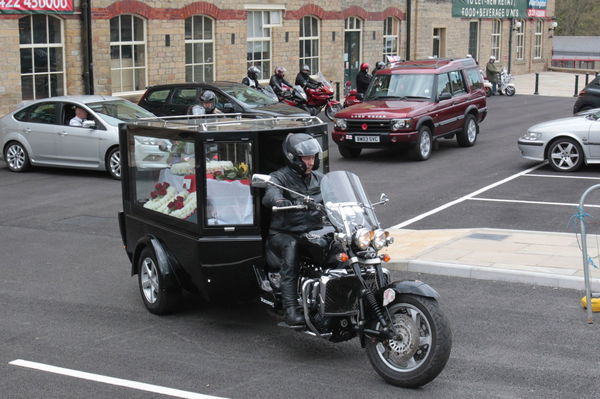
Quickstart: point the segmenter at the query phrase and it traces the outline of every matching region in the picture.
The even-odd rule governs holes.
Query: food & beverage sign
[[[496,18],[501,19],[535,17],[546,17],[546,12],[547,0],[452,0],[452,16],[462,18]]]

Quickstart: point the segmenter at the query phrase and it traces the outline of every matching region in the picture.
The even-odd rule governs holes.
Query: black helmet
[[[287,162],[292,168],[302,175],[304,175],[306,171],[306,166],[300,157],[314,155],[315,159],[313,169],[314,170],[319,168],[320,161],[318,155],[322,150],[318,141],[310,135],[303,133],[295,133],[297,134],[290,133],[286,137],[283,143],[283,151]]]
[[[247,76],[252,79],[255,80],[259,79],[258,78],[258,74],[260,73],[260,69],[258,67],[254,66],[250,66],[247,71]]]
[[[215,109],[216,97],[216,96],[214,92],[209,90],[205,90],[200,97],[200,100],[207,113],[213,113],[211,112]],[[209,106],[205,105],[207,104],[211,104]]]
[[[309,66],[305,64],[305,65],[302,66],[301,71],[302,73],[307,75],[310,74],[311,71]]]
[[[375,66],[375,70],[379,70],[384,68],[385,67],[385,63],[382,61],[378,61]]]

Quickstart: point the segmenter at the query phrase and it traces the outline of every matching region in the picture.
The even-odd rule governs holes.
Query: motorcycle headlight
[[[538,140],[541,138],[542,134],[538,132],[535,132],[529,131],[524,134],[523,134],[521,138],[524,140],[528,140],[533,141]]]
[[[392,122],[392,127],[391,125],[392,130],[396,130],[407,129],[411,127],[410,123],[410,119],[393,119]]]
[[[335,119],[335,121],[334,123],[336,128],[340,129],[341,130],[346,130],[347,128],[347,123],[345,119]]]
[[[387,241],[387,234],[384,230],[380,229],[379,229],[374,232],[374,237],[372,241],[373,245],[373,246],[376,250],[380,250],[381,249],[386,245]]]
[[[371,237],[372,231],[368,229],[364,228],[360,228],[362,229],[357,230],[354,236],[354,243],[359,249],[364,250],[368,247],[371,242]]]

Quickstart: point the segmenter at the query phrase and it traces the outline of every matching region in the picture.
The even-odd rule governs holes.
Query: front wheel
[[[426,125],[422,125],[419,130],[418,139],[416,145],[412,149],[412,159],[419,161],[423,161],[429,159],[432,149],[432,136],[430,128]]]
[[[548,155],[547,157],[551,167],[555,170],[561,172],[572,172],[577,170],[582,166],[584,159],[584,155],[581,146],[573,139],[566,137],[558,139],[552,143],[548,151]]]
[[[504,91],[507,96],[514,96],[516,92],[516,90],[514,86],[507,86]]]
[[[336,113],[341,111],[343,109],[342,108],[341,104],[330,105],[328,104],[325,109],[325,114],[328,119],[332,121],[333,121]]]
[[[396,339],[383,341],[373,338],[366,341],[367,356],[371,364],[380,376],[389,383],[398,386],[409,388],[414,388],[422,386],[434,380],[444,368],[449,358],[452,342],[452,336],[448,321],[439,308],[437,301],[424,297],[412,295],[402,295],[388,307],[388,313],[397,337]],[[369,327],[376,330],[380,328],[379,321],[372,321]]]

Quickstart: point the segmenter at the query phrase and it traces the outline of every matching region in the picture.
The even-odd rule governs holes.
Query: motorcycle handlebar
[[[292,205],[290,206],[280,206],[282,207],[274,206],[272,208],[272,212],[284,211],[289,210],[305,210],[309,208],[305,205]]]

